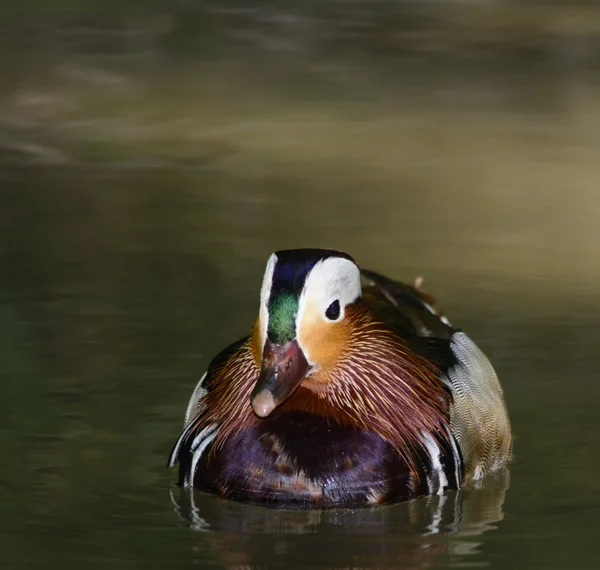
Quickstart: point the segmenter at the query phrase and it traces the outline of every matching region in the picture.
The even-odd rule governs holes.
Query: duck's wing
[[[413,336],[445,339],[449,340],[456,330],[437,308],[433,297],[421,289],[419,280],[412,286],[390,279],[371,270],[361,269],[361,274],[371,285],[364,289],[363,294],[365,301],[378,318],[390,326],[403,338]]]
[[[421,290],[420,283],[410,286],[390,279],[370,270],[361,270],[362,275],[372,284],[364,290],[365,301],[376,316],[393,329],[408,345],[413,351],[436,365],[440,372],[440,377],[450,388],[453,398],[451,409],[451,430],[459,445],[464,462],[465,481],[477,480],[487,473],[503,466],[510,457],[512,446],[510,423],[504,400],[502,389],[495,371],[487,357],[465,333],[453,327],[436,307],[433,297]]]
[[[166,466],[171,467],[178,461],[182,463],[182,469],[185,463],[189,462],[190,448],[195,430],[194,422],[204,409],[203,398],[209,390],[217,372],[226,362],[248,342],[249,337],[244,337],[221,351],[211,362],[207,370],[197,384],[189,400],[184,419],[183,430],[173,447]]]
[[[213,359],[209,365],[207,370],[196,386],[188,403],[184,420],[184,427],[186,427],[199,415],[203,408],[202,403],[202,398],[210,388],[211,382],[216,371],[220,369],[240,348],[248,342],[249,337],[247,336],[233,343],[224,349],[216,356]]]

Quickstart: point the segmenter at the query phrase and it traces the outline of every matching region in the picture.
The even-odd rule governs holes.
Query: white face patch
[[[331,257],[317,263],[307,276],[299,301],[298,313],[296,319],[296,328],[297,336],[300,340],[300,330],[307,312],[316,313],[326,322],[336,322],[343,320],[346,306],[356,301],[361,295],[360,271],[355,263],[345,258]],[[338,300],[339,303],[339,317],[332,320],[327,318],[326,313],[329,307]],[[302,350],[309,363],[313,364],[307,347],[300,344]]]
[[[274,252],[270,257],[267,263],[261,289],[259,319],[261,354],[264,347],[267,336],[268,325],[269,319],[268,304],[271,292],[272,282],[274,270],[277,262],[277,257]]]

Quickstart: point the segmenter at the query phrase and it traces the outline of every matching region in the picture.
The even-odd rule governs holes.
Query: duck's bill
[[[267,339],[263,353],[263,365],[257,383],[251,395],[251,404],[256,415],[262,418],[269,416],[275,408],[288,399],[299,386],[309,370],[309,365],[296,339],[282,344],[275,344]]]

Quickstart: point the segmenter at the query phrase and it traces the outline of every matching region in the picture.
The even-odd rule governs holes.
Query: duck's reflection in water
[[[442,564],[487,565],[479,547],[483,541],[483,534],[496,528],[496,523],[502,520],[505,494],[509,484],[509,472],[505,471],[488,477],[479,487],[437,496],[427,497],[396,505],[355,510],[343,509],[296,511],[275,510],[239,504],[202,493],[177,488],[171,489],[171,497],[177,513],[191,528],[200,532],[196,547],[205,561],[209,550],[216,562],[230,569],[253,569],[284,565],[288,568],[307,568],[312,567],[337,569],[420,568]]]

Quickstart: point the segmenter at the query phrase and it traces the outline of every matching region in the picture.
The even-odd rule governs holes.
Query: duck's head
[[[253,332],[253,344],[256,360],[260,367],[260,374],[251,395],[251,404],[256,415],[262,418],[269,416],[274,409],[288,399],[302,383],[316,390],[342,357],[352,331],[352,308],[361,298],[360,272],[352,257],[340,252],[318,249],[276,251],[268,260],[262,286],[259,316]]]

